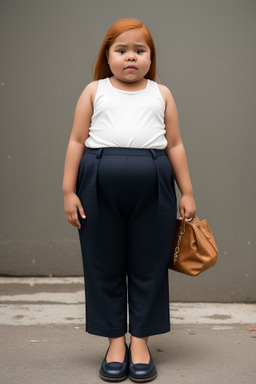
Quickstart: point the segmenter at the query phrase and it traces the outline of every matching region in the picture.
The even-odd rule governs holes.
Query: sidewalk
[[[104,383],[97,374],[108,345],[108,338],[92,335],[85,332],[84,278],[0,278],[0,335],[1,339],[0,366],[4,384],[37,384],[47,383],[56,384],[85,384]],[[170,303],[171,325],[171,332],[149,337],[149,346],[159,375],[153,382],[157,384],[173,383],[178,384],[213,384],[218,383],[251,384],[256,382],[256,331],[248,330],[256,327],[256,304],[184,303]],[[129,333],[127,333],[127,342],[129,342]],[[131,382],[128,378],[125,382]]]

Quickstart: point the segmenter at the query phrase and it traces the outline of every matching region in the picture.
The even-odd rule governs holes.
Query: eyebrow
[[[127,44],[122,43],[118,43],[115,47],[115,48],[120,47],[127,47]],[[147,48],[146,45],[139,43],[134,44],[135,47],[140,47]]]

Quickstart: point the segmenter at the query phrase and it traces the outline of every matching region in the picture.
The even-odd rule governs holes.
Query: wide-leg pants
[[[85,331],[91,334],[108,337],[120,337],[128,331],[132,336],[141,337],[164,333],[170,331],[169,292],[168,279],[168,262],[175,230],[177,210],[177,201],[172,166],[164,150],[124,147],[86,148],[79,166],[76,189],[76,193],[80,199],[86,214],[86,219],[82,219],[78,211],[81,229],[78,229],[82,255],[85,287],[86,319]],[[127,302],[129,306],[129,325],[127,321]]]

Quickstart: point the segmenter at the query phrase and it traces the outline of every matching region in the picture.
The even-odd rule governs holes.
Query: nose
[[[136,61],[136,57],[134,55],[130,54],[127,58],[127,61]]]

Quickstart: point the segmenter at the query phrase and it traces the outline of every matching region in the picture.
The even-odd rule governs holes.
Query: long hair
[[[97,80],[112,76],[114,74],[111,71],[107,61],[106,52],[111,46],[114,42],[117,37],[124,32],[131,29],[140,28],[146,42],[150,49],[151,55],[151,64],[150,68],[148,72],[145,76],[145,78],[155,81],[156,75],[156,54],[154,42],[152,37],[147,27],[143,23],[138,20],[130,18],[126,18],[117,21],[109,28],[105,36],[102,44],[99,51],[97,58],[93,75],[93,81]]]

